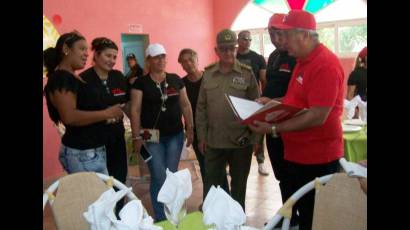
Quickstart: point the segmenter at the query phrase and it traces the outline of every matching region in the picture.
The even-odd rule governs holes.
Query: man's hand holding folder
[[[259,101],[267,104],[262,104],[257,102],[244,99],[228,95],[226,95],[229,103],[232,109],[240,122],[247,125],[254,123],[256,121],[271,123],[278,123],[288,119],[301,113],[305,109],[283,104],[279,101],[273,100],[268,101],[266,98],[260,98]]]

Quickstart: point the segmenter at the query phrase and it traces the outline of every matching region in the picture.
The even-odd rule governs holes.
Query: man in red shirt
[[[284,152],[289,190],[294,192],[317,177],[337,172],[338,166],[338,159],[343,156],[343,133],[341,123],[341,119],[343,108],[343,95],[345,90],[343,69],[337,56],[319,42],[316,30],[316,23],[313,15],[303,10],[292,10],[285,17],[282,23],[278,23],[275,27],[285,30],[285,46],[289,55],[297,58],[297,63],[294,70],[285,96],[282,103],[307,109],[304,113],[280,123],[272,124],[256,121],[249,127],[256,133],[270,133],[274,136],[281,136],[284,143]],[[311,229],[314,203],[314,190],[300,199],[295,206],[299,213],[299,230]],[[281,112],[275,112],[268,115],[268,119],[272,119]]]

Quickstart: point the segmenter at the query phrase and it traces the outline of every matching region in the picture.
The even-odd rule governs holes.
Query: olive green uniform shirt
[[[243,148],[236,140],[243,135],[250,139],[250,144],[261,143],[263,135],[253,135],[247,126],[241,124],[227,101],[226,94],[250,100],[254,100],[260,96],[257,83],[253,74],[251,67],[243,64],[236,60],[231,71],[224,74],[219,70],[219,63],[215,63],[205,68],[203,78],[198,97],[196,112],[196,121],[197,137],[199,142],[206,142],[209,147],[214,148]]]

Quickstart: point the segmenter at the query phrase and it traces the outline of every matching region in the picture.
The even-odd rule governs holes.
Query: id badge
[[[140,130],[140,136],[141,136],[143,141],[148,142],[155,143],[159,143],[159,130],[157,129],[144,129]]]

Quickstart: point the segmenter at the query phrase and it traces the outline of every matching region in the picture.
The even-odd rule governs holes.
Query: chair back
[[[90,226],[82,214],[87,211],[88,206],[97,200],[103,192],[107,191],[110,187],[104,183],[104,181],[98,177],[94,172],[81,172],[68,175],[60,179],[58,189],[56,193],[54,201],[51,206],[51,208],[57,229],[62,230],[89,230]]]
[[[332,177],[326,184],[316,189],[314,211],[312,227],[312,230],[361,230],[367,229],[367,196],[360,187],[360,184],[357,178],[350,177],[345,173],[335,173]]]

